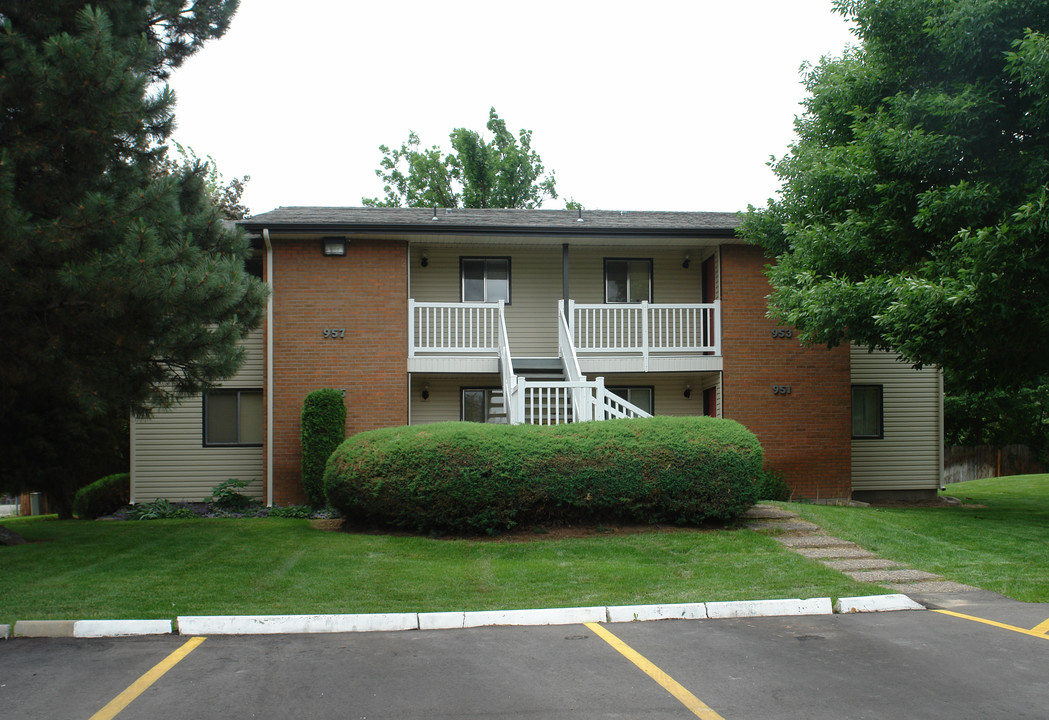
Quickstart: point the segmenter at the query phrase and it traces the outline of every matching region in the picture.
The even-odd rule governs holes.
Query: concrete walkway
[[[889,588],[906,595],[942,593],[978,592],[979,588],[949,581],[941,576],[910,568],[899,562],[881,558],[854,543],[837,538],[826,533],[817,525],[802,519],[795,513],[775,506],[758,505],[748,510],[745,516],[749,521],[746,526],[758,532],[769,534],[778,542],[806,557],[815,559],[857,581],[870,583]]]

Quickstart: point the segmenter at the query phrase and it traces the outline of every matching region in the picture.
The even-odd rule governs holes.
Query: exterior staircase
[[[499,307],[499,353],[504,402],[509,423],[551,425],[566,423],[632,417],[650,417],[647,412],[605,389],[603,378],[588,380],[582,375],[572,338],[563,310],[563,304],[559,302],[559,356],[555,358],[515,358],[511,356],[502,303]]]

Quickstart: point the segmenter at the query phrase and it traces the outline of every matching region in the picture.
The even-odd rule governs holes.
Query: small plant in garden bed
[[[125,507],[101,519],[112,520],[145,520],[182,518],[186,519],[237,518],[257,518],[332,519],[340,516],[336,510],[330,507],[314,509],[307,505],[278,506],[266,507],[256,502],[241,511],[231,511],[218,508],[211,504],[198,502],[171,502],[165,499],[160,499],[154,502]]]
[[[332,507],[313,508],[307,505],[277,506],[269,507],[237,491],[250,483],[232,478],[213,488],[210,502],[172,502],[162,497],[153,502],[124,507],[105,518],[112,520],[138,520],[210,518],[263,518],[268,517],[302,519],[330,519],[340,517]]]

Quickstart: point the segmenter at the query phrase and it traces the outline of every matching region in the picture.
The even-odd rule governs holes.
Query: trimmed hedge
[[[74,498],[73,509],[74,514],[82,519],[95,519],[102,516],[112,514],[129,503],[130,497],[130,473],[119,473],[104,477],[78,490]]]
[[[569,522],[621,522],[693,525],[734,520],[756,502],[762,471],[762,450],[755,436],[735,421],[703,417],[683,418],[659,417],[550,426],[492,425],[458,422],[383,429],[361,433],[345,441],[330,457],[324,479],[328,501],[350,521],[429,533],[495,533],[518,525]]]
[[[304,400],[301,421],[301,476],[304,492],[311,507],[322,507],[325,503],[323,480],[325,465],[330,455],[345,438],[346,410],[344,401],[341,391],[333,389],[323,389],[310,392]]]

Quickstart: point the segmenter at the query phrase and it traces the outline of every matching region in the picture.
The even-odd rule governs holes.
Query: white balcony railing
[[[648,358],[654,353],[668,354],[683,353],[720,355],[720,303],[696,304],[652,304],[645,302],[638,304],[579,304],[569,300],[570,331],[577,353],[591,353],[640,355],[644,358],[646,370]]]
[[[462,302],[456,303],[417,302],[409,298],[408,334],[409,338],[409,358],[421,353],[451,354],[464,353],[496,354],[499,350],[499,328],[503,302],[491,303]]]
[[[721,354],[720,337],[720,303],[696,304],[580,304],[569,300],[568,331],[575,350],[579,354],[639,355],[647,359],[652,354]],[[442,303],[409,301],[408,333],[410,358],[420,354],[459,354],[470,353],[494,356],[500,351],[499,323],[503,314],[500,303]],[[563,332],[563,328],[551,326],[551,332]],[[565,341],[559,336],[559,345]]]

